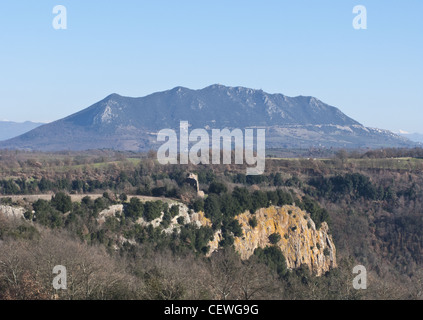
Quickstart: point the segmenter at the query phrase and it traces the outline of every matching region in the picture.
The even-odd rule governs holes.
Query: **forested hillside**
[[[163,166],[156,163],[154,154],[123,153],[97,151],[90,153],[46,154],[1,151],[0,167],[1,207],[24,209],[0,215],[0,291],[3,299],[79,299],[94,298],[119,299],[312,299],[421,298],[423,239],[423,162],[420,149],[410,150],[393,149],[363,153],[338,152],[335,157],[324,159],[267,159],[265,175],[245,176],[244,166]],[[251,256],[241,259],[239,241],[246,237],[246,230],[255,230],[262,216],[256,212],[263,208],[293,206],[319,229],[326,224],[336,247],[336,266],[319,276],[305,265],[289,268],[280,244],[289,239],[292,230],[270,234],[265,246],[256,248]],[[69,272],[74,275],[72,291],[54,292],[50,287],[52,266],[62,263],[69,265]],[[352,289],[353,266],[365,265],[369,274],[369,289],[360,291]],[[189,173],[197,173],[200,189],[206,193],[205,198],[198,197],[197,192],[185,179]],[[221,233],[217,243],[213,244],[217,230]],[[81,274],[81,265],[88,266]],[[309,248],[317,254],[319,248]]]

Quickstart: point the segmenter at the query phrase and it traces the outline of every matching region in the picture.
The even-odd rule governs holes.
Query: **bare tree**
[[[156,252],[137,259],[135,268],[137,273],[143,280],[142,299],[162,300],[197,299],[209,298],[209,294],[207,288],[209,280],[207,272],[202,261],[190,255],[183,257],[174,256],[171,252],[166,251],[160,253]]]
[[[243,300],[264,299],[269,299],[276,298],[280,295],[279,289],[277,275],[273,272],[265,265],[258,262],[254,255],[249,260],[243,261],[239,270],[239,281],[238,292],[239,299]]]
[[[214,294],[213,298],[224,300],[235,298],[237,294],[240,278],[241,261],[239,257],[232,248],[228,248],[217,251],[213,254],[210,262],[209,269],[211,276],[211,281],[210,285]]]
[[[40,297],[47,297],[51,299],[112,299],[136,297],[137,278],[126,272],[124,261],[115,259],[107,254],[104,249],[96,247],[90,247],[64,234],[56,234],[49,230],[42,230],[40,240],[29,242],[10,241],[0,246],[0,280],[4,287],[10,288],[14,292],[21,292],[23,278],[26,282],[26,285],[39,286],[44,289],[40,291]],[[66,267],[67,273],[67,290],[55,290],[52,285],[53,275],[52,271],[57,264]],[[16,298],[24,299],[32,294],[27,293]]]

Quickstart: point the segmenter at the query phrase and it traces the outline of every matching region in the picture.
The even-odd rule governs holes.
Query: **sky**
[[[0,120],[49,122],[62,118],[85,108],[113,93],[126,96],[139,97],[180,86],[198,90],[212,84],[240,86],[293,96],[313,96],[339,109],[365,126],[387,129],[394,131],[423,132],[423,0],[394,0],[298,0],[294,1],[272,0],[166,0],[143,1],[55,0],[0,1]],[[363,4],[367,11],[367,29],[353,29],[353,7]],[[54,29],[52,22],[56,15],[52,9],[58,4],[66,7],[67,29]]]

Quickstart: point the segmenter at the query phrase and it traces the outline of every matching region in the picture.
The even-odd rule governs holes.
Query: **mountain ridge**
[[[399,133],[399,135],[405,137],[410,140],[415,142],[422,143],[423,143],[423,134],[421,133]]]
[[[178,129],[180,121],[188,121],[192,128],[212,129],[262,127],[266,127],[267,147],[278,148],[336,147],[343,148],[389,147],[412,146],[412,142],[387,130],[367,128],[355,120],[342,113],[340,109],[329,105],[314,97],[308,96],[289,97],[279,93],[271,94],[260,90],[243,87],[229,87],[217,84],[196,90],[179,86],[169,90],[153,93],[143,97],[126,97],[113,93],[91,106],[64,118],[42,126],[20,136],[0,143],[0,148],[24,149],[46,151],[101,149],[107,148],[120,150],[143,151],[157,148],[156,135],[162,128]]]
[[[28,121],[23,122],[5,121],[0,121],[0,141],[2,141],[16,137],[44,124],[45,123],[40,123]]]

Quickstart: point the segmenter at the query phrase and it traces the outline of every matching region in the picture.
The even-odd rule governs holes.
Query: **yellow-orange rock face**
[[[287,267],[291,269],[299,268],[303,264],[307,265],[312,272],[319,276],[332,268],[336,268],[336,249],[331,236],[328,233],[329,229],[327,224],[323,222],[320,229],[316,230],[315,224],[310,218],[308,214],[297,207],[293,206],[276,207],[272,207],[261,209],[254,214],[246,212],[236,217],[243,229],[243,237],[235,237],[234,245],[236,250],[240,254],[242,259],[248,259],[254,252],[255,248],[264,248],[272,245],[269,240],[269,236],[274,233],[279,233],[282,239],[276,244],[281,250],[286,260]],[[217,249],[216,245],[221,238],[221,233],[216,233],[214,240],[210,242],[211,252]],[[255,216],[258,223],[254,230],[249,224],[249,219]]]

